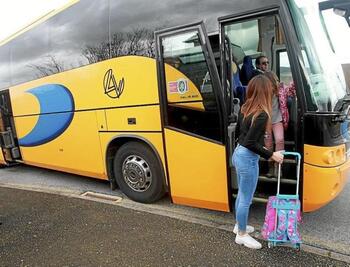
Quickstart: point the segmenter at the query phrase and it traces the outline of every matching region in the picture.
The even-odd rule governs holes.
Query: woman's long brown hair
[[[252,124],[256,118],[262,111],[266,112],[269,118],[269,123],[271,119],[272,107],[272,99],[273,91],[272,84],[266,76],[262,75],[258,75],[251,79],[248,85],[247,89],[246,100],[241,109],[241,113],[243,114],[244,119],[251,115],[252,115]]]

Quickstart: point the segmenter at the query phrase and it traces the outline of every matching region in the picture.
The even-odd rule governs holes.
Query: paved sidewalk
[[[234,244],[232,233],[214,228],[186,222],[179,220],[124,208],[117,205],[112,205],[55,195],[8,188],[0,188],[0,205],[2,226],[0,224],[0,266],[7,266],[287,266],[346,266],[345,263],[288,248],[266,249],[266,243],[262,250],[254,251]]]

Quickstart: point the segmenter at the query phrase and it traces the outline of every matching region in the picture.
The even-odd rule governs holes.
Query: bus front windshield
[[[301,47],[301,63],[307,83],[305,87],[305,93],[307,105],[307,110],[312,111],[325,112],[334,111],[335,104],[346,95],[346,84],[341,66],[337,61],[329,36],[323,22],[317,1],[290,0],[290,8],[295,27]]]

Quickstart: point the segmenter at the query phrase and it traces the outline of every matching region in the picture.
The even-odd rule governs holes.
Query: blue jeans
[[[248,219],[249,209],[252,202],[253,196],[255,192],[258,180],[259,170],[259,155],[240,145],[238,145],[235,150],[232,157],[233,165],[235,166],[237,175],[238,193],[235,203],[235,210],[236,220],[238,223],[238,229],[241,231],[246,231],[246,228]]]

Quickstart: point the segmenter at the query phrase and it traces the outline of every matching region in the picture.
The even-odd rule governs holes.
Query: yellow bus
[[[303,211],[314,211],[327,204],[342,191],[350,166],[349,153],[349,99],[340,65],[335,62],[330,41],[323,25],[318,3],[298,0],[257,0],[179,1],[155,0],[151,2],[139,0],[120,1],[100,0],[82,0],[73,2],[64,8],[52,13],[0,44],[0,118],[1,144],[0,163],[4,166],[20,163],[109,180],[113,190],[117,185],[130,199],[146,203],[155,202],[167,192],[173,203],[224,211],[232,210],[232,199],[237,189],[230,159],[234,143],[235,114],[238,109],[236,78],[245,57],[253,59],[265,54],[270,60],[271,66],[283,83],[295,83],[296,94],[288,100],[289,124],[285,134],[286,150],[300,152],[303,156],[300,190]],[[261,161],[261,172],[255,200],[265,199],[276,191],[276,178],[267,178],[264,174],[265,161]],[[295,161],[289,160],[283,167],[283,190],[294,190],[296,182]]]

